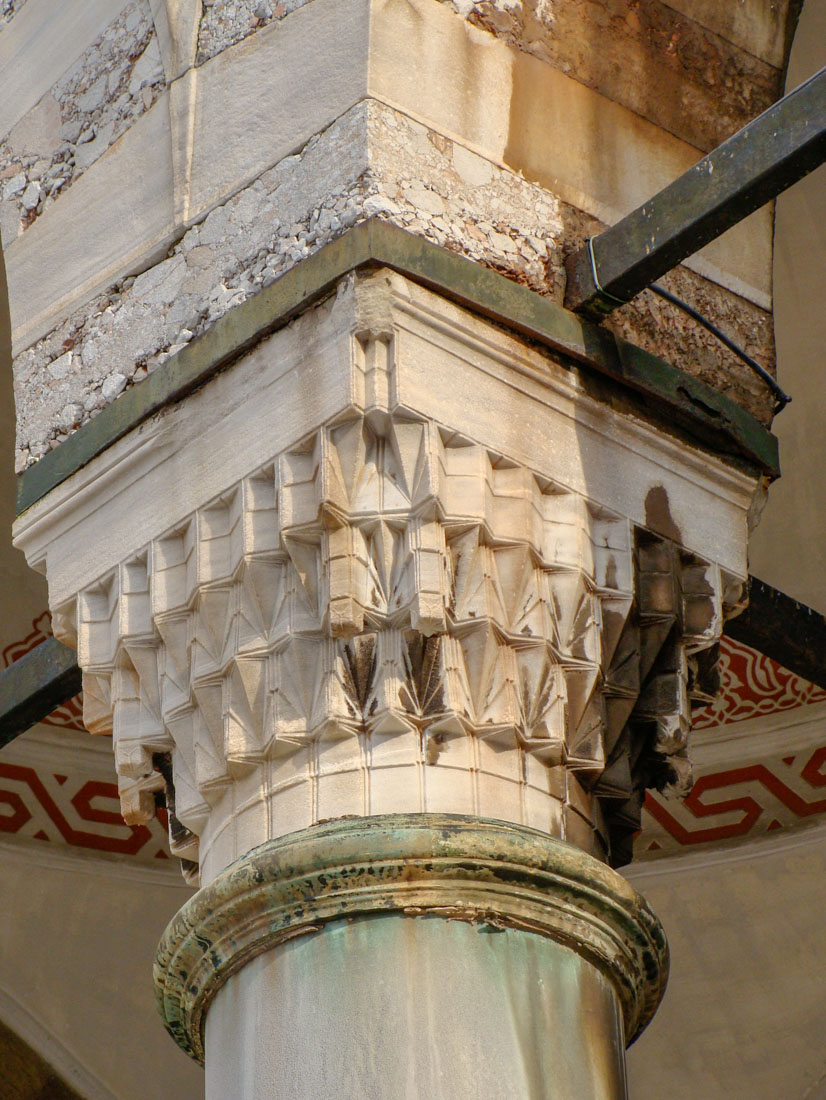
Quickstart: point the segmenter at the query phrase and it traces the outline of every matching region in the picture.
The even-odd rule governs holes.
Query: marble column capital
[[[77,648],[84,679],[84,721],[92,733],[112,734],[125,817],[135,823],[154,813],[158,788],[166,789],[172,844],[192,881],[206,882],[255,845],[331,818],[404,812],[457,813],[513,821],[570,841],[617,866],[628,861],[646,787],[686,783],[691,702],[714,695],[716,646],[726,617],[742,606],[747,520],[756,479],[594,398],[568,364],[393,271],[355,272],[193,394],[127,434],[40,500],[17,521],[17,539],[31,563],[47,571],[56,634]]]

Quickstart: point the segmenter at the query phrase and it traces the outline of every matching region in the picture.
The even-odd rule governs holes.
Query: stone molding
[[[622,396],[623,408],[673,434],[686,433],[693,442],[725,456],[737,456],[739,463],[772,479],[779,475],[777,440],[766,428],[722,393],[651,354],[572,314],[551,301],[495,272],[377,218],[369,218],[282,274],[273,284],[219,318],[215,325],[167,360],[151,376],[131,388],[18,478],[17,513],[21,513],[140,424],[210,380],[216,373],[274,331],[285,326],[318,299],[329,294],[346,275],[363,268],[388,267],[484,317],[523,334],[564,361],[581,365],[589,374],[602,375]]]
[[[662,926],[639,894],[618,874],[574,847],[532,829],[460,815],[415,814],[327,823],[266,843],[238,860],[185,904],[167,928],[158,950],[154,973],[158,1006],[170,1034],[191,1058],[204,1062],[203,1029],[209,1004],[228,977],[258,955],[296,936],[316,933],[328,921],[397,911],[414,918],[425,915],[534,932],[554,939],[587,958],[610,978],[621,1004],[627,1043],[633,1042],[652,1017],[664,993],[668,975],[668,948]]]
[[[331,246],[330,272],[308,287],[288,274],[267,291],[227,315],[202,341],[211,344],[204,364],[187,347],[163,370],[120,397],[118,406],[134,405],[125,424],[107,423],[104,438],[97,438],[95,420],[22,476],[15,540],[35,568],[45,572],[47,549],[65,541],[66,530],[139,482],[144,490],[164,466],[180,479],[187,465],[199,464],[200,483],[188,487],[200,505],[255,468],[262,447],[239,430],[237,410],[243,405],[255,430],[271,420],[272,454],[294,443],[329,415],[364,407],[364,362],[353,360],[349,374],[334,357],[339,342],[357,332],[398,333],[409,350],[401,358],[395,345],[393,400],[432,418],[446,402],[466,433],[491,435],[494,449],[515,451],[524,464],[538,467],[558,457],[559,475],[570,487],[658,531],[658,516],[649,514],[641,486],[660,482],[677,510],[660,533],[679,528],[689,549],[716,558],[727,571],[746,576],[747,562],[741,523],[753,503],[760,471],[776,474],[776,440],[747,415],[706,386],[689,392],[690,404],[711,403],[709,420],[695,416],[696,445],[642,418],[642,410],[619,401],[614,411],[611,391],[595,396],[571,363],[585,363],[638,391],[679,425],[682,421],[674,394],[694,381],[651,356],[641,370],[630,361],[632,349],[620,341],[602,342],[603,332],[505,279],[384,224],[373,221]],[[55,603],[65,602],[77,578],[89,577],[103,554],[50,561],[50,587],[59,581]],[[289,423],[276,417],[275,403],[297,388],[313,392],[326,370],[327,403],[291,410]],[[157,500],[143,518],[153,534],[184,515],[177,495],[169,501]],[[586,449],[605,459],[611,446],[617,448],[634,481],[626,485],[594,462],[582,463]],[[324,337],[311,343],[302,378],[286,380],[282,362],[298,363],[317,319]],[[713,420],[724,421],[730,432],[715,454],[702,450],[705,431]],[[462,400],[470,376],[476,377],[479,401]],[[97,534],[110,558],[113,537],[104,524]],[[428,370],[429,393],[415,371],[417,355]],[[386,266],[367,276],[351,267],[370,262]],[[460,289],[458,264],[475,285]],[[289,303],[281,303],[277,292],[290,281]],[[221,470],[207,459],[221,445]],[[337,254],[348,243],[356,254],[352,261]],[[219,422],[235,433],[229,448]],[[504,419],[493,400],[515,415]],[[511,292],[508,310],[495,308]],[[283,315],[272,316],[272,305],[285,306]],[[477,317],[460,307],[466,303],[484,316]],[[314,256],[299,269],[309,273]],[[416,283],[435,284],[435,294]],[[205,422],[215,437],[205,440]]]

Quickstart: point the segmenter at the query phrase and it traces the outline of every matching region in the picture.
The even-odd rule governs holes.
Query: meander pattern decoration
[[[0,760],[0,837],[40,841],[92,852],[150,860],[165,860],[169,858],[165,849],[165,812],[159,809],[158,819],[139,825],[126,825],[120,813],[118,787],[115,783],[60,773]]]
[[[643,825],[643,848],[646,853],[666,852],[674,847],[712,843],[777,830],[826,813],[826,797],[816,797],[826,786],[826,745],[810,750],[701,776],[684,799],[669,802],[652,791],[647,794],[644,814],[660,827],[659,831],[645,818]],[[717,823],[704,824],[710,818]]]
[[[799,825],[826,813],[826,746],[817,745],[791,753],[779,753],[736,767],[703,774],[696,780],[687,796],[679,800],[667,799],[653,791],[647,793],[642,821],[642,831],[636,846],[637,859],[661,856],[684,848],[718,843]],[[709,729],[826,701],[826,691],[786,670],[766,656],[725,636],[721,643],[720,673],[723,688],[714,702],[694,713],[693,729]]]

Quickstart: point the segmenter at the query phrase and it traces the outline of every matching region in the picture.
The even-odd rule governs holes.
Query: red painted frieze
[[[648,791],[643,814],[643,828],[637,842],[638,856],[662,854],[689,846],[711,844],[789,828],[826,813],[826,746],[815,745],[801,752],[769,757],[737,767],[699,775],[687,797],[672,800]],[[745,645],[724,637],[721,644],[721,665],[722,691],[716,702],[694,713],[692,725],[695,730],[729,726],[738,722],[826,701],[826,692]]]
[[[32,767],[0,760],[0,835],[50,842],[92,852],[113,854],[151,860],[168,858],[165,824],[160,815],[147,826],[127,826],[121,817],[117,783],[44,771]]]
[[[692,718],[692,728],[703,729],[731,723],[826,700],[826,691],[792,673],[771,659],[744,645],[724,636],[720,648],[721,693],[713,703],[695,712]]]

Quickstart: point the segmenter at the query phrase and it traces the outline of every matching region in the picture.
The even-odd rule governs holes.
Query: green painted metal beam
[[[58,706],[68,701],[81,690],[81,672],[77,665],[77,654],[54,638],[49,638],[0,673],[0,748],[47,716]]]
[[[474,311],[534,340],[551,351],[562,364],[579,369],[586,385],[599,380],[610,388],[598,391],[599,397],[615,404],[621,399],[629,412],[654,420],[667,431],[679,430],[689,439],[727,457],[739,459],[774,478],[779,472],[777,440],[765,427],[723,394],[653,355],[610,334],[542,296],[485,267],[378,219],[370,218],[293,267],[271,285],[221,318],[212,328],[168,360],[143,382],[126,390],[116,401],[22,474],[18,481],[17,511],[22,512],[143,421],[198,388],[273,331],[286,324],[315,301],[329,293],[343,276],[358,268],[387,266]]]
[[[597,322],[638,294],[654,281],[826,161],[826,67],[801,86],[788,94],[695,164],[692,168],[612,227],[599,234],[567,260],[568,280],[566,306]]]

